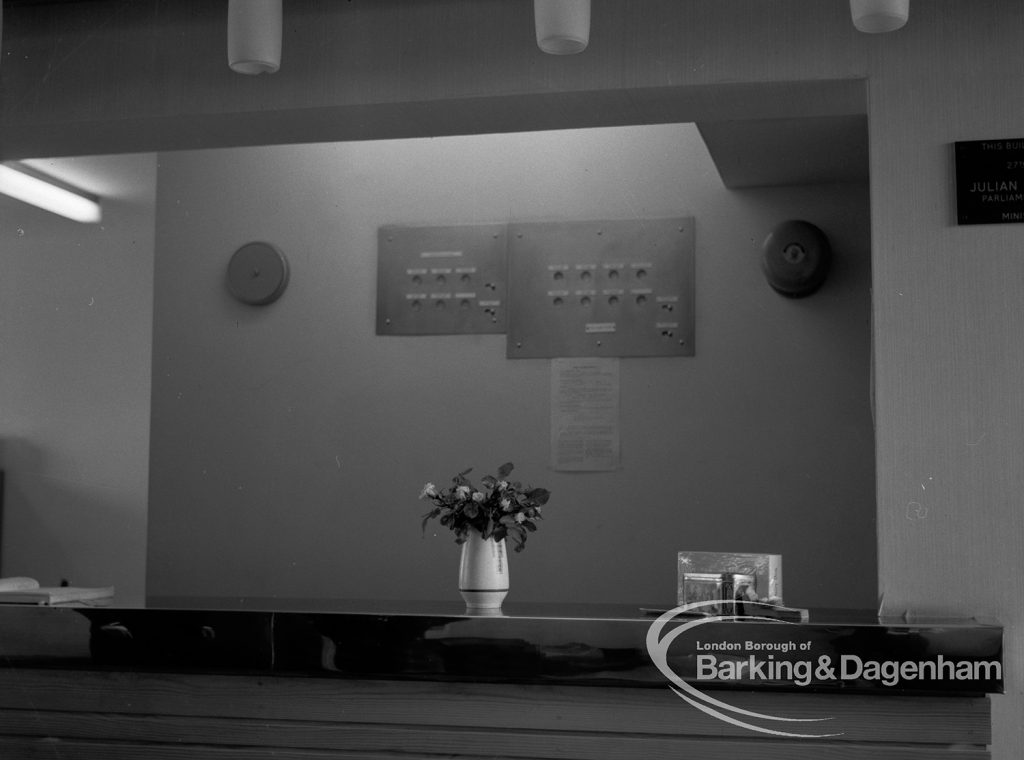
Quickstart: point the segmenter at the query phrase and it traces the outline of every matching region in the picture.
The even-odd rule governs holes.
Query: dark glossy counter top
[[[499,681],[520,683],[664,687],[667,681],[648,653],[648,633],[657,615],[645,614],[640,606],[506,603],[502,616],[469,616],[459,603],[229,598],[150,598],[145,607],[103,606],[39,606],[0,605],[0,661],[7,667],[73,668],[392,679]],[[665,631],[686,627],[667,650],[667,665],[680,677],[703,688],[774,689],[863,693],[976,694],[1002,692],[1002,629],[998,624],[968,619],[882,619],[870,612],[820,609],[802,624],[752,620],[707,622],[699,618],[677,618],[666,622]]]

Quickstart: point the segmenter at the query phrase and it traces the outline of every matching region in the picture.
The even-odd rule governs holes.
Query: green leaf
[[[499,467],[497,473],[498,478],[503,480],[507,478],[508,474],[515,468],[511,462],[507,462]]]
[[[551,494],[547,489],[541,488],[534,488],[527,493],[528,497],[534,501],[538,505],[546,504]]]
[[[432,510],[432,511],[423,516],[421,529],[424,534],[427,526],[430,520],[436,517],[439,510]]]

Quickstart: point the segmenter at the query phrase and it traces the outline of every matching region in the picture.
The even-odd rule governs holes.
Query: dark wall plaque
[[[954,142],[956,185],[957,219],[959,225],[973,224],[1024,223],[1024,138],[1015,139]]]

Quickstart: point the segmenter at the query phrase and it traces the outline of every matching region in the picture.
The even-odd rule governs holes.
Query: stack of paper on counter
[[[35,579],[23,577],[0,578],[0,603],[48,605],[77,603],[102,604],[113,598],[114,586],[98,587],[56,586],[48,587],[41,586]]]

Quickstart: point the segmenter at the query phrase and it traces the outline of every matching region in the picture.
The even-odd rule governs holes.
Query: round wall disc
[[[282,253],[272,245],[261,242],[252,242],[241,247],[231,257],[227,270],[227,286],[232,295],[241,302],[252,305],[265,305],[276,301],[284,291],[287,285],[289,272],[287,261]]]

